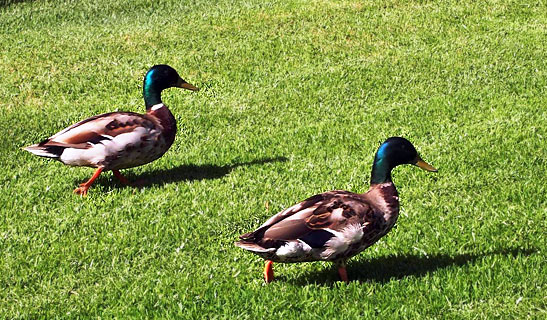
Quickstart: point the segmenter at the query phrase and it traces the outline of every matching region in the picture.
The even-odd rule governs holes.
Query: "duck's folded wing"
[[[50,145],[54,145],[75,148],[89,148],[93,145],[105,140],[111,140],[115,137],[124,133],[132,132],[139,127],[147,128],[148,129],[153,128],[155,124],[144,116],[137,113],[125,112],[114,112],[98,115],[81,121],[63,130],[38,144],[39,146]]]
[[[365,211],[370,209],[366,204],[361,201],[352,201],[352,193],[345,191],[332,191],[313,196],[294,206],[275,215],[255,231],[241,236],[242,241],[248,241],[257,243],[265,247],[274,246],[278,246],[280,242],[295,240],[302,240],[312,247],[320,247],[339,231],[343,230],[348,224],[357,223],[359,216],[359,212]]]
[[[114,112],[98,115],[81,121],[36,144],[23,148],[25,150],[42,157],[53,158],[70,165],[79,165],[96,166],[99,162],[103,161],[106,156],[115,154],[130,145],[135,145],[149,138],[159,125],[153,119],[141,114],[128,112]]]

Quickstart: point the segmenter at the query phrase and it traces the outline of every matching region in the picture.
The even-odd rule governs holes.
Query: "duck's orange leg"
[[[347,274],[346,268],[345,266],[341,266],[339,267],[338,268],[338,272],[341,280],[347,283],[349,282]]]
[[[82,196],[86,196],[89,188],[101,173],[103,170],[103,168],[98,168],[93,175],[87,182],[83,183],[80,184],[73,192]]]
[[[112,170],[113,174],[121,183],[125,185],[129,185],[131,184],[128,179],[121,174],[119,170]]]
[[[338,268],[338,272],[341,280],[347,283],[349,282],[347,274],[346,266],[346,262],[344,261],[337,263]]]
[[[274,273],[272,265],[273,265],[273,261],[269,260],[266,260],[266,261],[263,274],[264,274],[264,279],[266,283],[269,283],[273,281],[274,279]]]

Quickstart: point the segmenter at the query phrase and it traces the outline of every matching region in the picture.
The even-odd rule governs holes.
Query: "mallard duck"
[[[37,144],[26,147],[25,150],[39,156],[58,160],[64,164],[72,166],[84,166],[97,168],[92,177],[75,189],[74,193],[85,196],[95,179],[104,171],[111,170],[116,177],[124,184],[128,184],[127,180],[118,170],[139,166],[160,158],[170,147],[174,140],[176,132],[176,120],[168,108],[163,103],[161,99],[162,90],[172,87],[177,87],[195,91],[199,89],[181,78],[173,68],[167,65],[154,65],[145,75],[143,87],[143,95],[146,107],[146,113],[142,114],[131,112],[114,112],[97,115],[81,121],[61,131]]]
[[[264,278],[268,284],[274,277],[272,262],[282,262],[286,263],[316,261],[333,261],[337,267],[341,280],[347,282],[346,261],[373,244],[390,231],[397,221],[399,210],[399,200],[397,191],[391,177],[391,170],[400,164],[412,164],[428,171],[437,172],[435,168],[423,161],[412,144],[406,139],[399,137],[392,137],[383,142],[375,154],[369,190],[362,194],[339,190],[331,191],[315,195],[273,216],[253,232],[243,234],[235,245],[258,255],[265,259]]]

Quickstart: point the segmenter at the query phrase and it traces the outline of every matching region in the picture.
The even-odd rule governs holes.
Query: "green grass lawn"
[[[546,217],[547,209],[547,8],[544,1],[268,1],[258,0],[236,1],[3,1],[0,7],[0,165],[0,318],[102,317],[284,319],[351,318],[545,318],[547,314]],[[350,284],[338,283],[336,270],[329,263],[275,264],[277,280],[270,285],[262,283],[262,259],[233,246],[239,235],[258,227],[267,217],[315,193],[335,189],[367,191],[373,157],[380,142],[395,135],[411,139],[424,159],[440,170],[435,175],[407,166],[397,168],[393,175],[400,194],[402,209],[397,228],[371,248],[349,261]],[[162,98],[178,119],[179,129],[175,143],[164,157],[146,166],[124,171],[132,179],[147,178],[148,186],[139,189],[121,186],[109,173],[103,174],[84,199],[71,191],[93,174],[90,168],[70,168],[20,150],[88,116],[118,110],[143,112],[142,79],[149,66],[166,62],[202,91],[167,90]]]

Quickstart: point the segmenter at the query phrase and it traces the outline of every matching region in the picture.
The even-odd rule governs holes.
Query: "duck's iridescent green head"
[[[167,65],[155,65],[148,71],[144,78],[143,89],[143,94],[147,110],[154,105],[161,103],[161,91],[171,87],[178,87],[194,91],[199,89],[183,80],[173,68]]]
[[[397,166],[403,164],[410,164],[415,165],[425,170],[435,172],[438,170],[424,161],[423,161],[412,144],[407,139],[400,137],[391,137],[386,140],[379,148],[375,156],[371,178],[371,184],[378,184],[392,181],[391,180],[391,170]]]

